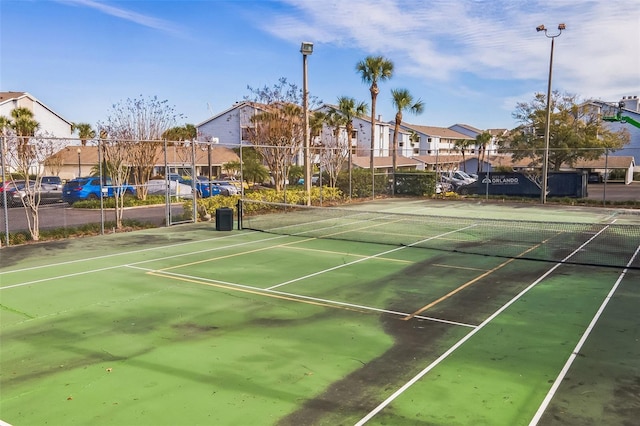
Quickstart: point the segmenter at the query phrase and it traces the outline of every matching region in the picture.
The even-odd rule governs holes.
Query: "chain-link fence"
[[[462,197],[460,189],[479,177],[501,172],[518,171],[541,186],[545,152],[515,152],[449,149],[432,152],[412,152],[411,156],[397,155],[394,160],[391,150],[376,150],[372,169],[369,151],[360,147],[351,151],[335,146],[312,146],[307,153],[301,146],[243,145],[193,141],[142,141],[61,139],[33,136],[27,140],[16,138],[2,138],[1,235],[3,245],[21,243],[48,234],[62,236],[86,233],[104,233],[129,227],[166,226],[212,217],[216,207],[233,205],[238,197],[256,197],[279,202],[324,204],[359,198],[394,196]],[[562,171],[582,173],[587,186],[583,196],[594,204],[628,204],[634,206],[640,201],[640,173],[634,170],[636,159],[640,159],[640,148],[626,148],[616,152],[589,150],[565,152],[549,149],[547,173]],[[471,196],[483,196],[484,192],[465,192]],[[305,159],[310,166],[306,176]]]

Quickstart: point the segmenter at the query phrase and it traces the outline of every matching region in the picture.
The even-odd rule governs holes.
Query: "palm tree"
[[[39,127],[39,123],[33,119],[34,115],[32,111],[25,107],[19,107],[11,110],[11,115],[14,119],[10,126],[16,133],[16,135],[25,138],[23,140],[28,142],[30,137],[34,136],[35,132]]]
[[[409,138],[412,144],[413,145],[414,145],[420,141],[420,136],[415,130],[411,130],[410,132],[410,136]]]
[[[311,165],[312,169],[315,162],[314,159],[316,159],[321,158],[322,151],[321,150],[322,140],[318,141],[317,139],[321,134],[324,124],[327,118],[327,114],[321,111],[314,111],[309,118],[310,144],[313,149],[313,153],[314,157],[311,161]],[[318,161],[320,164],[320,159]]]
[[[11,116],[13,117],[13,121],[9,123],[9,127],[13,129],[18,137],[19,144],[18,145],[18,154],[22,162],[27,162],[28,150],[27,148],[30,138],[35,135],[35,131],[38,129],[40,125],[37,121],[33,119],[34,115],[32,111],[25,107],[19,107],[11,110]]]
[[[372,197],[376,196],[375,195],[374,189],[375,185],[374,155],[375,141],[375,119],[377,94],[379,94],[378,81],[385,81],[392,77],[394,67],[393,62],[381,56],[367,56],[364,60],[357,63],[355,71],[359,72],[364,83],[370,84],[371,101],[371,138],[370,165],[372,176]]]
[[[316,137],[320,135],[326,116],[325,112],[319,111],[314,111],[309,118],[310,132],[311,136],[315,136]]]
[[[0,116],[0,135],[4,135],[4,134],[5,129],[7,129],[11,127],[11,121],[8,117],[4,116]]]
[[[424,109],[424,103],[420,100],[414,101],[412,96],[407,89],[392,89],[391,91],[393,104],[396,110],[395,124],[392,149],[393,163],[393,183],[392,194],[395,194],[397,159],[397,143],[398,135],[401,123],[402,123],[403,111],[407,111],[417,115],[422,113]]]
[[[338,98],[338,103],[337,108],[334,109],[335,113],[341,117],[346,129],[347,136],[348,158],[349,184],[349,197],[351,197],[352,150],[353,118],[364,115],[368,112],[368,105],[364,102],[358,102],[352,97],[343,96]]]
[[[463,139],[459,140],[455,140],[457,141],[454,143],[454,147],[457,152],[458,150],[462,153],[463,163],[463,171],[467,172],[466,171],[466,164],[465,153],[467,149],[475,145],[475,140],[467,139]]]
[[[93,130],[91,125],[87,123],[72,123],[72,132],[78,132],[78,135],[81,141],[81,145],[85,147],[88,139],[92,139],[96,137],[96,132]]]
[[[478,167],[477,171],[478,173],[483,171],[483,163],[485,158],[486,152],[486,148],[487,144],[491,141],[491,133],[485,131],[480,134],[476,136],[476,144],[478,147],[478,152],[479,156]]]

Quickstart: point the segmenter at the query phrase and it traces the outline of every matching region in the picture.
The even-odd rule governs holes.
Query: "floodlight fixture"
[[[313,52],[313,43],[311,42],[302,42],[300,51],[304,56],[311,55]]]
[[[540,26],[536,27],[536,31],[538,32],[543,31],[547,30],[546,29],[544,25],[538,25]]]

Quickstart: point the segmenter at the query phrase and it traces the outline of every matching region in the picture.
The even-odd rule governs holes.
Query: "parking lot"
[[[591,199],[613,201],[640,201],[640,181],[635,181],[628,185],[619,182],[604,184],[594,184],[592,183],[588,185],[588,198]]]

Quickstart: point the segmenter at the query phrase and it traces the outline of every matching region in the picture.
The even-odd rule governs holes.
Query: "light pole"
[[[213,195],[212,194],[212,157],[211,159],[212,144],[216,144],[216,146],[219,142],[219,138],[215,137],[210,137],[207,145],[208,161],[208,178],[209,192],[209,196]]]
[[[551,47],[549,67],[548,84],[546,102],[547,102],[546,109],[545,140],[545,145],[543,163],[541,193],[541,203],[546,204],[546,197],[548,178],[549,147],[550,129],[551,106],[552,74],[553,64],[554,42],[555,38],[559,36],[566,27],[564,23],[560,23],[557,28],[559,32],[554,35],[550,35],[544,25],[539,25],[536,29],[537,33],[543,31],[546,37],[551,39]]]
[[[82,152],[81,148],[79,148],[77,149],[78,159],[78,177],[81,177],[81,152]]]
[[[307,205],[311,205],[311,166],[310,145],[308,99],[307,68],[307,56],[313,54],[313,43],[309,42],[302,42],[300,51],[303,57],[303,96],[304,130],[304,185],[307,198]]]

